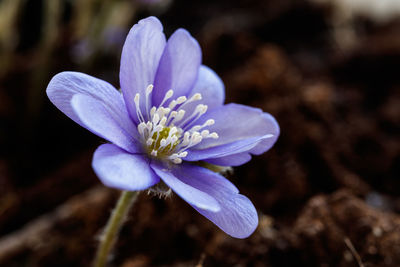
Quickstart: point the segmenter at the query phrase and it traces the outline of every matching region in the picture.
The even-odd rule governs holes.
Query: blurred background
[[[108,81],[118,88],[119,60],[125,37],[131,26],[141,18],[151,15],[159,16],[168,37],[178,27],[187,28],[199,42],[203,51],[203,63],[214,69],[222,78],[226,86],[227,102],[236,102],[261,108],[275,116],[281,127],[281,135],[277,143],[270,151],[235,169],[228,177],[255,205],[259,213],[259,227],[249,239],[239,240],[229,237],[175,195],[165,200],[142,194],[131,213],[118,241],[111,266],[133,267],[138,266],[400,266],[400,1],[396,0],[190,0],[0,0],[0,266],[89,266],[95,250],[98,236],[118,196],[118,191],[103,187],[90,168],[93,151],[103,141],[79,126],[55,108],[46,97],[45,90],[52,76],[66,70],[81,71]]]

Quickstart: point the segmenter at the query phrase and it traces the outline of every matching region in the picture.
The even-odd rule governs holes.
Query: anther
[[[154,139],[150,138],[148,138],[146,142],[147,147],[148,146],[151,146],[154,141]]]
[[[196,111],[197,109],[200,115],[201,113],[201,115],[205,113],[207,111],[208,107],[207,105],[200,104],[196,107]]]
[[[150,110],[150,116],[153,116],[155,113],[157,109],[157,108],[153,106]]]
[[[178,97],[176,101],[178,103],[176,104],[181,104],[187,100],[188,99],[184,96],[179,96],[181,97]]]
[[[174,136],[172,136],[171,139],[171,143],[173,144],[178,141],[178,137]]]
[[[189,154],[187,153],[189,152],[185,151],[180,153],[177,155],[180,157],[185,157]]]
[[[177,128],[176,127],[172,127],[169,132],[169,136],[171,136],[177,132]]]
[[[134,98],[134,102],[137,108],[139,105],[140,95],[141,94],[137,93]]]
[[[144,122],[144,119],[140,109],[140,102],[139,104],[140,98],[140,94],[137,93],[134,98],[134,101],[136,109],[136,114],[138,118],[141,122]]]
[[[172,91],[174,90],[168,90],[159,106],[160,108],[165,102],[166,101],[170,98],[171,98],[174,92]]]
[[[146,124],[143,122],[141,122],[138,126],[138,131],[142,136],[144,132],[144,129],[146,129]]]
[[[185,131],[184,136],[183,140],[181,144],[183,145],[181,146],[187,146],[190,142],[190,134],[189,132],[186,132]]]
[[[212,133],[208,135],[210,136],[207,137],[210,137],[214,139],[218,139],[219,137],[217,133],[215,132]]]
[[[150,118],[149,109],[149,96],[151,93],[153,89],[153,85],[151,84],[146,88],[145,93],[145,106],[147,114],[148,119],[150,119],[149,116]]]
[[[160,118],[158,114],[154,114],[153,119],[152,120],[153,124],[157,124],[159,122]]]
[[[152,91],[154,87],[151,83],[149,86],[148,84],[148,87],[146,89],[146,95],[148,96]]]
[[[178,158],[174,158],[176,159],[173,159],[173,163],[178,164],[182,163],[182,159]]]
[[[173,120],[172,119],[171,124],[175,122],[177,122],[181,120],[184,116],[186,111],[182,109],[180,109],[177,113],[177,114]]]
[[[151,130],[153,126],[153,125],[149,120],[146,124],[146,127],[150,132]]]
[[[209,130],[204,130],[201,132],[201,136],[204,138],[208,137],[210,133],[209,134]]]
[[[190,126],[202,115],[207,111],[208,107],[207,105],[200,104],[196,106],[195,111],[182,122],[181,121],[181,125],[185,126],[183,128],[183,129],[187,129]]]
[[[151,96],[154,86],[150,84],[145,91],[145,101],[142,100],[140,94],[136,94],[134,100],[137,116],[139,120],[137,128],[143,142],[146,145],[151,156],[156,157],[165,158],[176,164],[182,163],[182,159],[188,155],[187,149],[196,145],[206,138],[218,138],[218,134],[214,132],[210,133],[208,129],[202,131],[202,128],[212,125],[216,122],[212,118],[200,125],[190,126],[196,122],[200,116],[204,114],[208,109],[207,105],[199,104],[193,108],[191,105],[188,109],[192,112],[186,116],[186,108],[184,108],[187,104],[202,99],[201,93],[197,93],[191,96],[188,100],[186,96],[181,96],[171,101],[167,107],[162,106],[174,95],[174,90],[168,90],[158,107],[154,106],[150,108],[151,100]],[[141,104],[144,104],[145,110],[141,110]],[[141,99],[144,103],[140,103]]]
[[[180,105],[180,109],[181,109],[187,105],[188,104],[192,102],[197,101],[202,99],[202,97],[200,93],[197,93],[190,98],[191,99],[186,100],[186,96],[184,99],[185,100],[181,102],[183,103],[181,107]],[[178,99],[179,101],[179,98]]]
[[[161,139],[160,143],[160,147],[165,147],[167,143],[167,140],[163,138],[164,139]]]
[[[204,126],[210,126],[214,124],[216,122],[212,119],[210,119],[206,121],[203,125]]]
[[[166,96],[165,94],[165,98],[169,99],[171,96],[172,98],[173,92],[172,88],[171,90],[167,91]]]
[[[165,126],[165,125],[167,118],[164,116],[161,120],[159,124],[163,126]]]
[[[195,101],[200,100],[202,99],[202,95],[199,93],[194,94],[191,98],[192,99]]]

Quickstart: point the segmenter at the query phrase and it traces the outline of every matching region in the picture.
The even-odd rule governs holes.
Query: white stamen
[[[208,107],[207,105],[200,104],[196,106],[195,110],[192,114],[192,115],[187,117],[182,123],[181,121],[181,125],[184,125],[184,129],[186,129],[192,124],[202,115],[207,111]],[[186,125],[185,125],[186,123],[190,123]]]
[[[180,153],[177,155],[180,157],[185,157],[189,154],[187,153],[189,152],[185,151]]]
[[[156,107],[153,106],[150,110],[150,114],[151,118],[155,113],[156,111]]]
[[[160,104],[159,107],[161,107],[165,102],[166,101],[170,98],[171,98],[174,92],[172,91],[174,90],[168,90],[164,97],[164,98]]]
[[[176,115],[176,120],[179,121],[183,118],[186,112],[185,110],[181,109],[180,111],[179,109],[177,116]]]
[[[169,125],[172,119],[176,117],[178,113],[179,112],[174,111],[173,110],[170,114],[168,119],[166,123],[167,124]]]
[[[174,136],[172,136],[171,139],[171,144],[173,144],[178,141],[178,137]]]
[[[160,142],[160,147],[165,147],[167,143],[167,140],[163,138]]]
[[[176,153],[174,153],[170,155],[169,158],[170,159],[174,159],[178,157],[178,154]]]
[[[147,116],[148,118],[146,119],[150,119],[149,110],[149,95],[150,95],[152,91],[154,86],[151,84],[146,88],[145,93],[145,107],[147,112]]]
[[[219,137],[217,133],[215,132],[212,133],[207,136],[214,139],[218,139]]]
[[[187,101],[185,96],[184,101],[182,101],[183,104],[181,105],[179,109],[181,109],[187,105],[188,104],[192,102],[197,101],[202,99],[202,97],[200,93],[197,93],[191,97]],[[179,98],[178,99],[179,101]]]
[[[176,100],[172,100],[169,105],[168,107],[169,107],[172,111],[173,107],[174,109],[177,104]]]
[[[202,99],[201,94],[197,93],[187,99],[184,95],[170,101],[166,108],[164,105],[174,94],[174,90],[168,90],[163,99],[158,107],[154,106],[150,108],[151,100],[151,96],[154,86],[150,85],[145,89],[144,112],[142,112],[140,104],[140,94],[136,94],[134,100],[136,110],[136,114],[139,120],[137,128],[143,143],[147,148],[152,157],[157,157],[161,159],[167,159],[176,164],[182,163],[182,159],[188,155],[187,149],[200,143],[203,139],[210,138],[218,138],[218,134],[202,128],[213,125],[216,122],[211,118],[202,124],[191,127],[207,110],[207,105],[199,104],[194,108],[190,107],[187,110],[193,110],[185,117],[187,111],[183,108],[188,104]]]
[[[136,112],[138,119],[142,122],[144,122],[144,119],[140,109],[140,94],[137,93],[134,98],[135,108],[136,106]]]
[[[134,102],[137,109],[138,110],[140,110],[139,107],[140,94],[138,93],[137,93],[134,98]]]
[[[138,126],[138,131],[140,135],[143,135],[144,131],[145,128],[146,130],[146,124],[143,122],[141,122]]]
[[[153,125],[149,120],[146,125],[147,130],[150,131],[151,131],[152,127],[153,129]]]
[[[198,131],[203,128],[207,126],[210,126],[214,124],[216,122],[212,119],[207,120],[203,125],[197,125],[192,127],[189,131],[191,132]]]
[[[157,124],[159,122],[160,118],[158,114],[154,114],[153,118],[152,119],[153,124]]]
[[[179,96],[181,97],[178,97],[176,101],[178,103],[176,104],[181,104],[187,100],[188,99],[184,96]]]
[[[183,141],[182,141],[181,145],[183,146],[187,146],[189,144],[190,140],[190,134],[189,132],[185,132]]]
[[[203,136],[199,135],[197,136],[191,140],[192,142],[192,146],[193,146],[201,142],[202,141],[202,137]]]
[[[193,98],[193,101],[201,100],[202,99],[202,95],[199,93],[194,94],[191,98],[192,100]]]
[[[213,119],[210,119],[206,121],[203,125],[204,126],[210,126],[216,123],[215,122]]]
[[[177,132],[177,128],[175,127],[173,127],[170,129],[169,136],[171,136]]]
[[[154,139],[150,138],[148,138],[146,142],[147,147],[148,146],[151,146],[154,141]]]
[[[168,119],[164,116],[161,120],[159,124],[163,126],[165,126],[165,124],[167,120]]]
[[[180,121],[184,116],[186,111],[182,109],[180,109],[175,117],[170,123],[170,124],[174,124],[176,122]]]
[[[174,158],[176,159],[173,159],[173,163],[178,164],[182,163],[182,159],[178,158]]]
[[[169,105],[168,107],[172,110],[178,105],[181,104],[187,100],[188,99],[184,96],[180,96],[182,97],[178,97],[176,100],[172,100]]]
[[[209,135],[209,130],[204,130],[201,132],[201,136],[204,138],[208,137]]]
[[[146,89],[146,97],[148,97],[152,91],[154,87],[151,83],[149,86],[148,84],[148,87]]]

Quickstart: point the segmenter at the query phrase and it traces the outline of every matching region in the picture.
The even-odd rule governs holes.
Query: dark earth
[[[316,4],[311,1],[288,0],[232,1],[178,0],[166,4],[140,5],[130,1],[89,1],[1,0],[0,5],[0,159],[0,266],[90,266],[101,231],[120,193],[102,185],[91,169],[91,158],[96,147],[104,142],[69,119],[51,104],[44,93],[52,75],[65,70],[81,71],[108,81],[118,88],[119,57],[127,30],[139,19],[151,15],[159,17],[168,36],[179,27],[187,28],[199,42],[203,51],[203,63],[214,69],[226,84],[226,102],[235,102],[260,108],[272,114],[280,124],[281,136],[272,150],[235,169],[228,177],[253,202],[259,213],[259,226],[252,236],[243,240],[231,238],[198,213],[176,195],[163,199],[142,192],[122,229],[110,265],[127,267],[160,266],[400,266],[400,14],[380,20],[369,14],[357,13],[345,18],[335,4]],[[111,24],[115,26],[112,40],[98,37]]]

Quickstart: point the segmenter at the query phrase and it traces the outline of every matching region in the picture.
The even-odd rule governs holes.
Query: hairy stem
[[[100,240],[100,242],[94,262],[93,267],[102,267],[106,266],[109,255],[112,249],[115,242],[120,229],[125,220],[126,216],[129,212],[130,208],[135,201],[139,193],[140,192],[124,191],[123,190],[115,208],[112,213],[102,234]]]

